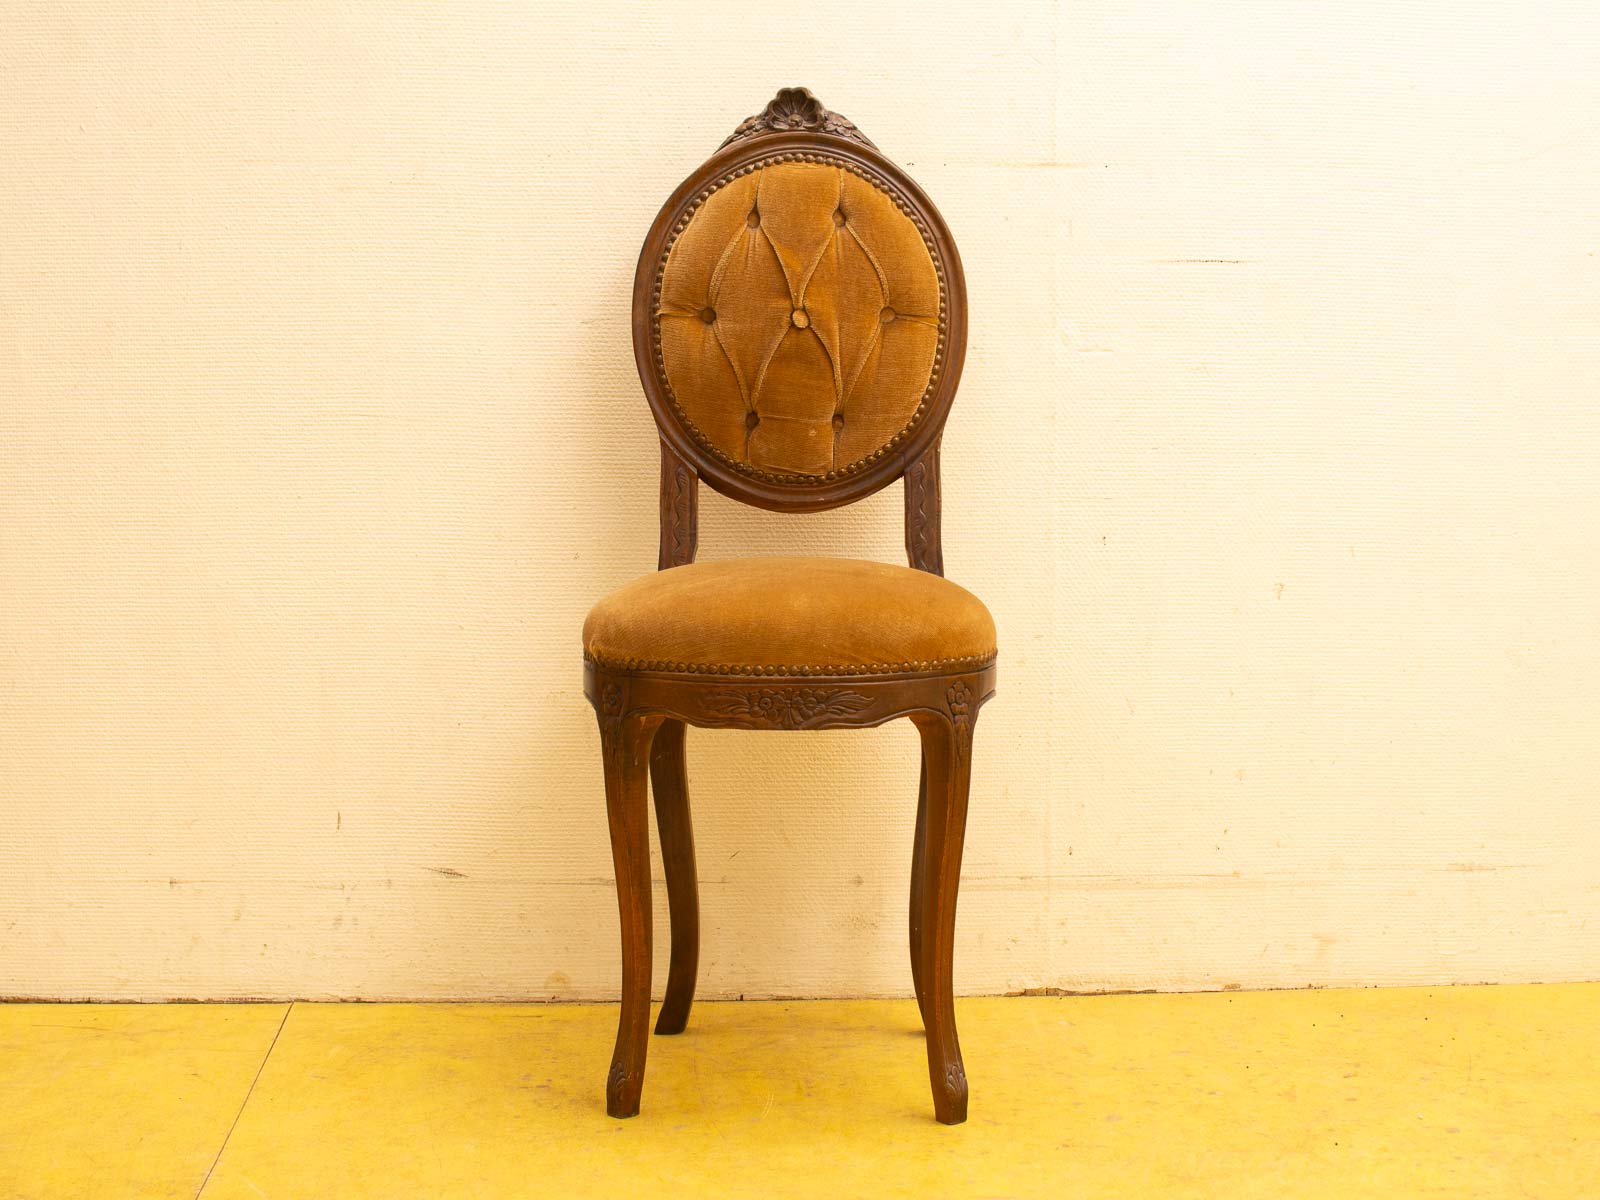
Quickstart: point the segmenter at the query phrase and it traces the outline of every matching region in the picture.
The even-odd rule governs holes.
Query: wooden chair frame
[[[966,300],[960,260],[943,220],[923,192],[843,118],[824,109],[803,89],[786,89],[673,193],[649,230],[636,273],[633,314],[636,361],[661,437],[659,570],[692,563],[697,543],[697,491],[700,480],[737,500],[779,511],[815,511],[853,502],[904,477],[906,550],[910,566],[941,576],[939,441],[965,356]],[[731,463],[701,441],[674,406],[661,363],[652,319],[661,270],[672,239],[718,182],[770,161],[832,162],[864,174],[896,197],[932,247],[944,294],[943,331],[929,394],[908,428],[859,469],[813,477],[775,475]],[[647,794],[652,789],[669,901],[671,944],[668,982],[655,1033],[683,1032],[695,991],[699,946],[698,895],[685,763],[685,726],[794,730],[873,726],[908,717],[920,731],[922,764],[911,871],[909,941],[914,988],[924,1024],[935,1116],[946,1125],[966,1120],[968,1087],[955,1024],[951,978],[954,930],[976,715],[996,689],[993,660],[950,664],[948,671],[818,676],[719,675],[677,670],[617,670],[586,660],[583,687],[598,716],[621,925],[622,989],[619,1027],[606,1089],[607,1111],[612,1117],[632,1117],[639,1109],[647,1051],[653,941]]]

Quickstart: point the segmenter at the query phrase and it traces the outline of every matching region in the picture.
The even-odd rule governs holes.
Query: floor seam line
[[[287,1006],[281,1020],[249,1086],[236,1114],[195,1194],[195,1200],[200,1199],[224,1153],[233,1133],[237,1126],[294,1007],[296,1002],[292,1000]]]

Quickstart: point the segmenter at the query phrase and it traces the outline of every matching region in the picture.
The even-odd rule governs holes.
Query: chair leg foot
[[[613,1062],[612,1068],[607,1080],[606,1109],[608,1116],[620,1119],[631,1118],[639,1113],[643,1079],[642,1074],[630,1074],[624,1061],[618,1060]]]
[[[958,1053],[954,1061],[946,1069],[942,1079],[934,1079],[933,1094],[936,1121],[950,1126],[967,1121],[968,1105],[968,1086],[963,1066]]]

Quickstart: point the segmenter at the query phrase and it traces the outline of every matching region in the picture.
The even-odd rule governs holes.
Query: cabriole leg
[[[698,898],[692,827],[687,786],[685,754],[685,726],[682,721],[669,719],[656,731],[650,757],[650,773],[669,904],[671,931],[670,964],[665,996],[654,1031],[659,1035],[680,1034],[686,1025],[695,990],[699,947]]]
[[[977,711],[970,689],[957,681],[948,692],[949,717],[925,713],[912,717],[921,732],[924,754],[926,795],[922,945],[922,972],[927,1051],[936,1119],[943,1124],[961,1124],[967,1117],[968,1087],[956,1029],[952,985],[953,939],[970,778],[972,723]]]
[[[923,970],[923,911],[926,873],[925,864],[927,805],[927,761],[923,753],[920,771],[910,889],[909,920],[909,943],[914,989],[925,1029],[928,1023],[925,984]]]
[[[651,978],[652,924],[647,797],[647,766],[652,739],[661,720],[660,716],[638,716],[621,712],[622,694],[613,684],[608,686],[599,711],[604,761],[608,816],[618,896],[622,954],[622,985],[619,1024],[612,1064],[607,1079],[607,1113],[614,1118],[631,1117],[638,1113],[647,1052]]]

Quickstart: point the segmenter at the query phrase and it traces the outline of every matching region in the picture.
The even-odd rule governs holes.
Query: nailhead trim
[[[583,656],[586,663],[604,670],[628,672],[641,671],[736,676],[826,676],[833,677],[909,673],[946,673],[981,669],[993,664],[997,656],[997,650],[973,657],[893,663],[816,666],[730,664],[714,664],[635,659],[607,660],[585,651]]]
[[[657,267],[652,294],[652,350],[657,383],[683,427],[703,450],[734,471],[766,482],[812,484],[848,477],[873,465],[910,436],[925,415],[938,384],[946,357],[947,287],[945,266],[923,218],[885,178],[855,162],[822,153],[794,151],[770,155],[723,174],[698,192],[679,216],[665,244]],[[885,443],[870,454],[845,467],[818,474],[767,471],[733,459],[715,445],[684,412],[667,378],[660,337],[660,308],[665,266],[675,242],[691,222],[697,210],[713,193],[734,180],[771,165],[785,162],[804,162],[835,166],[862,178],[888,196],[899,210],[913,222],[924,242],[936,271],[939,291],[938,336],[931,374],[917,407],[908,423]]]

